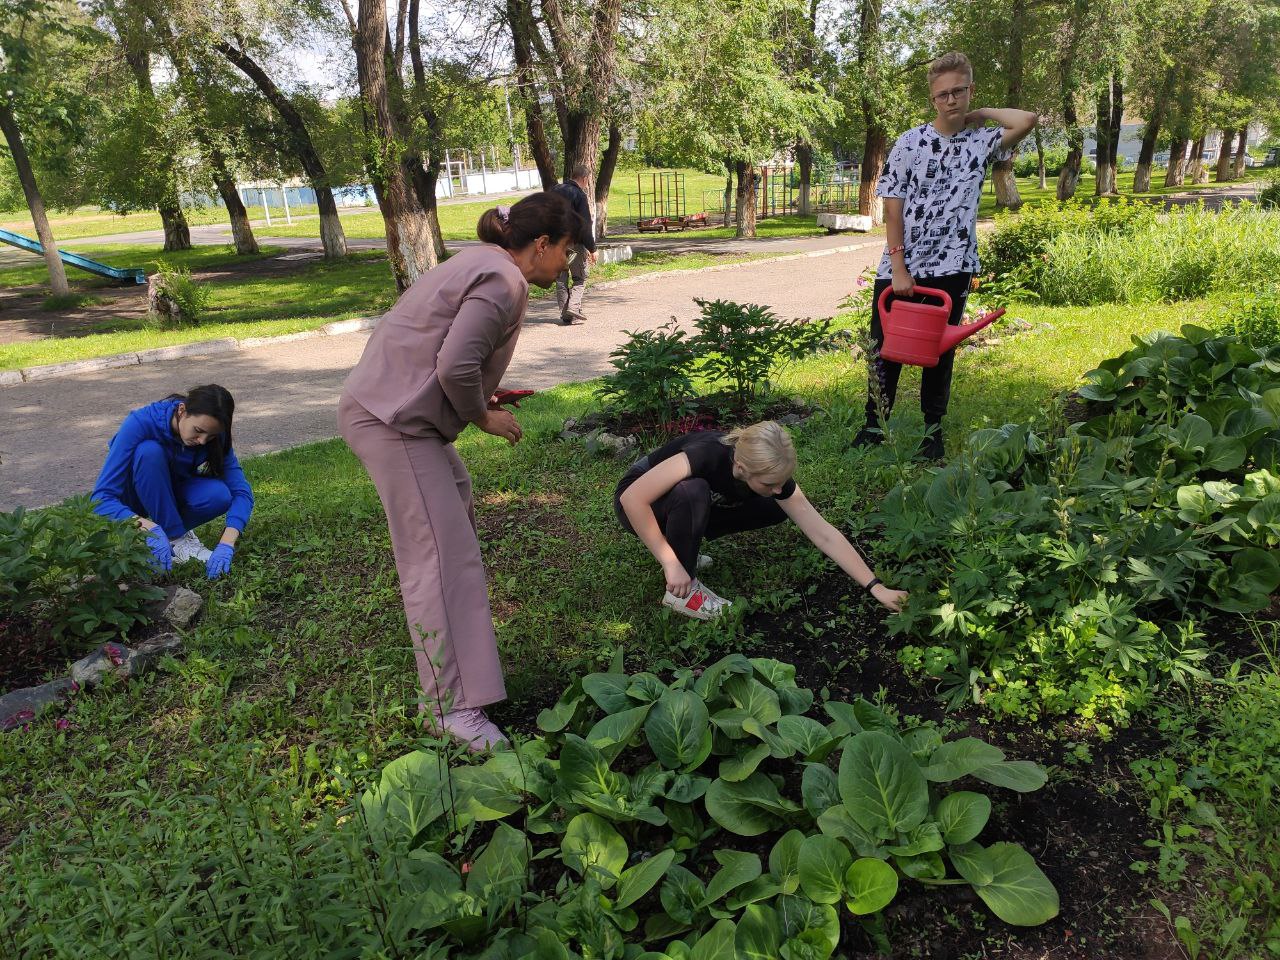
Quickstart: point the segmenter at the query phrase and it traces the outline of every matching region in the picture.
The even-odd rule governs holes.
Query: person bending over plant
[[[231,445],[234,399],[224,387],[209,383],[131,411],[109,444],[108,454],[92,493],[95,513],[116,520],[134,520],[146,530],[156,567],[168,571],[173,564],[195,560],[204,563],[209,580],[229,572],[237,541],[253,512],[254,496]],[[225,513],[227,525],[216,547],[210,552],[195,534],[195,528]]]
[[[698,555],[701,541],[770,526],[792,519],[812,543],[889,610],[897,612],[908,594],[882,584],[847,538],[817,512],[792,478],[798,462],[789,432],[774,421],[765,421],[729,432],[707,431],[684,434],[638,460],[628,470],[616,488],[614,504],[618,520],[627,531],[639,537],[663,568],[667,588],[661,603],[679,613],[700,620],[713,620],[727,610],[731,603],[707,588],[697,577],[698,569],[708,565],[711,558]]]

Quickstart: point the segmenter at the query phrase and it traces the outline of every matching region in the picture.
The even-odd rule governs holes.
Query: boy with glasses
[[[972,67],[966,55],[952,51],[935,60],[928,69],[930,97],[936,116],[931,122],[910,130],[898,138],[885,163],[876,189],[883,200],[887,242],[873,291],[871,332],[878,350],[884,339],[877,298],[890,285],[895,297],[912,298],[916,284],[945,290],[952,296],[951,324],[961,322],[972,277],[978,270],[976,226],[978,207],[988,164],[1009,157],[1015,145],[1031,132],[1038,120],[1036,113],[1015,109],[969,108],[974,89]],[[921,403],[927,433],[920,453],[928,459],[941,459],[944,451],[941,423],[948,407],[954,350],[944,353],[936,367],[922,370]],[[882,442],[875,394],[880,393],[887,417],[895,398],[901,365],[876,357],[866,405],[866,424],[853,440],[856,446]],[[984,126],[991,120],[999,126]]]

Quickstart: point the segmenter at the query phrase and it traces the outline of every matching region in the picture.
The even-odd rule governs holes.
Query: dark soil
[[[1154,730],[1138,723],[1104,742],[1091,741],[1088,759],[1076,759],[1048,725],[1020,725],[1001,720],[998,737],[980,712],[973,710],[945,716],[956,736],[973,735],[995,743],[1012,759],[1031,759],[1051,768],[1049,785],[1026,795],[961,780],[955,787],[986,791],[995,803],[991,821],[978,840],[987,844],[1007,839],[1024,845],[1060,892],[1061,915],[1039,928],[1013,928],[994,918],[968,887],[928,889],[908,881],[885,917],[893,958],[1107,958],[1111,960],[1158,960],[1183,956],[1172,931],[1147,903],[1157,892],[1131,865],[1154,859],[1143,843],[1154,834],[1142,792],[1129,771],[1130,761],[1159,753],[1163,745]],[[895,659],[902,639],[886,635],[880,609],[850,587],[847,578],[824,578],[802,604],[782,614],[756,614],[747,621],[757,640],[748,652],[796,664],[798,683],[841,700],[861,696],[923,720],[943,721],[943,710],[928,688],[913,684]],[[845,943],[851,946],[850,958],[881,956],[857,923],[847,923]]]
[[[1011,759],[1032,759],[1050,768],[1050,783],[1028,795],[961,780],[954,788],[982,790],[993,799],[993,815],[979,842],[1013,841],[1024,845],[1057,888],[1061,902],[1060,916],[1037,928],[1014,928],[995,918],[968,886],[927,888],[907,880],[884,918],[891,953],[879,953],[869,934],[844,910],[840,956],[852,960],[928,958],[932,960],[1066,958],[1070,960],[1171,960],[1184,956],[1168,923],[1148,904],[1151,897],[1174,900],[1133,869],[1133,864],[1153,861],[1153,852],[1143,845],[1154,833],[1142,789],[1129,771],[1130,761],[1159,754],[1164,746],[1155,729],[1139,723],[1104,741],[1077,734],[1090,748],[1082,759],[1070,749],[1071,730],[1049,724],[1018,724],[1002,721],[995,729],[978,709],[946,714],[932,690],[909,679],[895,658],[902,639],[886,634],[881,610],[840,576],[821,579],[795,606],[781,613],[757,612],[747,616],[748,655],[772,657],[796,665],[798,684],[842,701],[863,695],[905,718],[938,722],[953,736],[975,735],[1001,747]],[[538,710],[555,702],[565,684],[562,677],[543,676],[523,688],[508,702],[491,709],[496,721],[533,734]],[[1237,644],[1244,648],[1237,620],[1208,631],[1230,654]],[[766,855],[775,837],[768,835],[755,840],[740,838],[735,847]],[[798,797],[798,781],[783,792]],[[793,768],[778,766],[776,771],[794,776]]]
[[[66,648],[54,639],[47,626],[24,618],[0,618],[0,678],[0,695],[9,691],[42,683],[51,672],[56,672],[67,664]]]

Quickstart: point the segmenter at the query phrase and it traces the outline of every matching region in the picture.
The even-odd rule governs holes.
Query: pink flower
[[[73,729],[72,725],[67,718],[63,717],[56,720],[55,723],[55,729],[61,731],[65,731]]]
[[[865,276],[859,275],[856,282],[858,287],[865,287],[868,282]]]
[[[0,728],[5,731],[9,731],[18,728],[26,729],[29,724],[34,718],[34,712],[29,709],[24,709],[6,718]]]
[[[120,648],[114,644],[104,644],[102,649],[111,661],[114,666],[120,666],[124,661],[124,656]]]

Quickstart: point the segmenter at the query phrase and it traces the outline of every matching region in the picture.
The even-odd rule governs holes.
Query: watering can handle
[[[943,305],[950,316],[953,304],[952,296],[945,290],[920,285],[916,285],[913,295],[923,295],[935,297],[943,301]],[[892,287],[888,286],[882,292],[878,301],[879,310],[882,320],[887,315],[887,300],[892,291]]]

